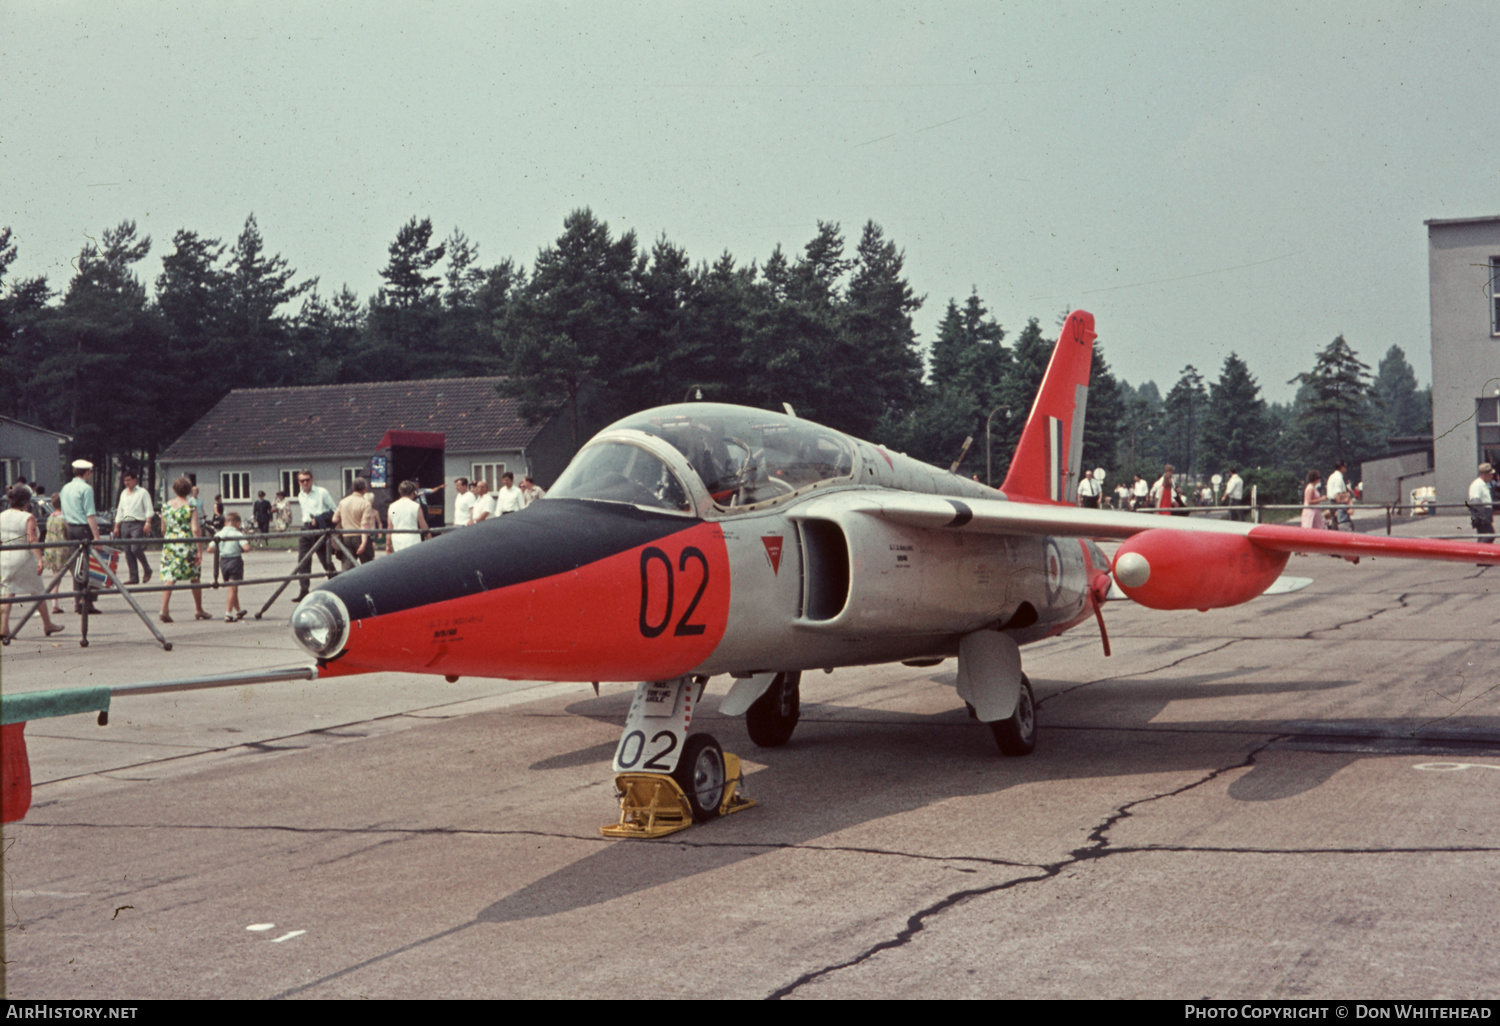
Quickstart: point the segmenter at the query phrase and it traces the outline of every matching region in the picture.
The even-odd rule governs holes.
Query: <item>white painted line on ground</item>
[[[12,892],[12,896],[16,898],[35,898],[39,897],[74,898],[89,896],[89,892],[73,892],[26,889],[19,889]]]
[[[1490,769],[1500,771],[1500,765],[1463,763],[1457,762],[1437,762],[1418,764],[1412,767],[1417,770],[1443,772],[1461,771],[1470,768]]]
[[[273,923],[259,923],[246,926],[246,931],[254,931],[258,932],[263,931],[268,931],[274,928],[275,924]]]
[[[274,943],[278,943],[297,937],[307,932],[304,930],[297,930],[289,932],[278,938],[274,938],[271,942]]]

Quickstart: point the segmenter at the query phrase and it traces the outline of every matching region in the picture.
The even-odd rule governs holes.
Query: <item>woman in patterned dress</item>
[[[51,500],[52,513],[45,526],[45,542],[50,544],[58,543],[58,547],[44,549],[45,572],[50,576],[56,576],[64,569],[72,549],[59,544],[67,541],[66,530],[66,523],[61,510],[60,494],[54,493]],[[55,595],[61,584],[61,577],[51,588],[54,595],[52,602],[52,612],[60,615],[64,611]]]
[[[212,619],[202,606],[201,588],[196,586],[201,574],[202,544],[169,544],[163,546],[160,567],[161,580],[170,587],[162,593],[160,619],[164,624],[173,622],[169,612],[172,585],[176,583],[191,583],[197,619]],[[174,481],[172,487],[174,496],[162,510],[163,539],[202,538],[202,530],[196,507],[188,498],[192,490],[192,482],[185,476]]]
[[[278,491],[272,504],[271,531],[278,533],[288,531],[290,524],[289,500],[285,491]]]

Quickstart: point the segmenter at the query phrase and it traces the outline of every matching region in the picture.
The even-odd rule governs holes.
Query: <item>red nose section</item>
[[[708,658],[724,634],[730,599],[729,564],[721,527],[701,523],[564,571],[488,590],[352,620],[344,653],[323,666],[323,676],[376,671],[396,671],[527,680],[624,681],[667,679],[686,674]]]
[[[1289,553],[1265,551],[1240,535],[1163,530],[1146,531],[1123,542],[1114,559],[1115,582],[1133,600],[1152,609],[1210,609],[1236,605],[1258,596],[1278,578],[1288,561]]]

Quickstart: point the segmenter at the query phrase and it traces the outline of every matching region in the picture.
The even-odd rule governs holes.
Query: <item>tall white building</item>
[[[1479,462],[1500,463],[1500,220],[1500,216],[1428,220],[1429,266],[1436,484],[1439,503],[1462,503]]]

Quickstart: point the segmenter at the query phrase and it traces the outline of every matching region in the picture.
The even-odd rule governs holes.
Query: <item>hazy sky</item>
[[[144,272],[152,280],[179,227],[231,241],[253,211],[268,245],[331,295],[344,283],[368,298],[398,228],[412,216],[431,217],[441,236],[461,227],[489,264],[509,255],[528,265],[578,206],[649,243],[662,234],[702,261],[728,250],[741,262],[802,248],[822,219],[841,223],[852,247],[865,220],[874,220],[905,250],[907,275],[926,303],[916,323],[928,343],[948,299],[977,292],[1011,334],[1034,315],[1051,331],[1060,312],[1079,305],[1095,313],[1104,351],[1119,377],[1169,386],[1189,361],[1214,380],[1231,349],[1245,357],[1269,399],[1290,399],[1289,379],[1341,332],[1372,367],[1393,343],[1403,346],[1424,383],[1430,380],[1425,219],[1500,214],[1500,116],[1496,110],[1500,3],[998,3],[965,4],[779,3],[112,3],[0,0],[0,217],[21,249],[11,277],[45,274],[64,287],[77,251],[104,228],[131,217],[155,243]]]

